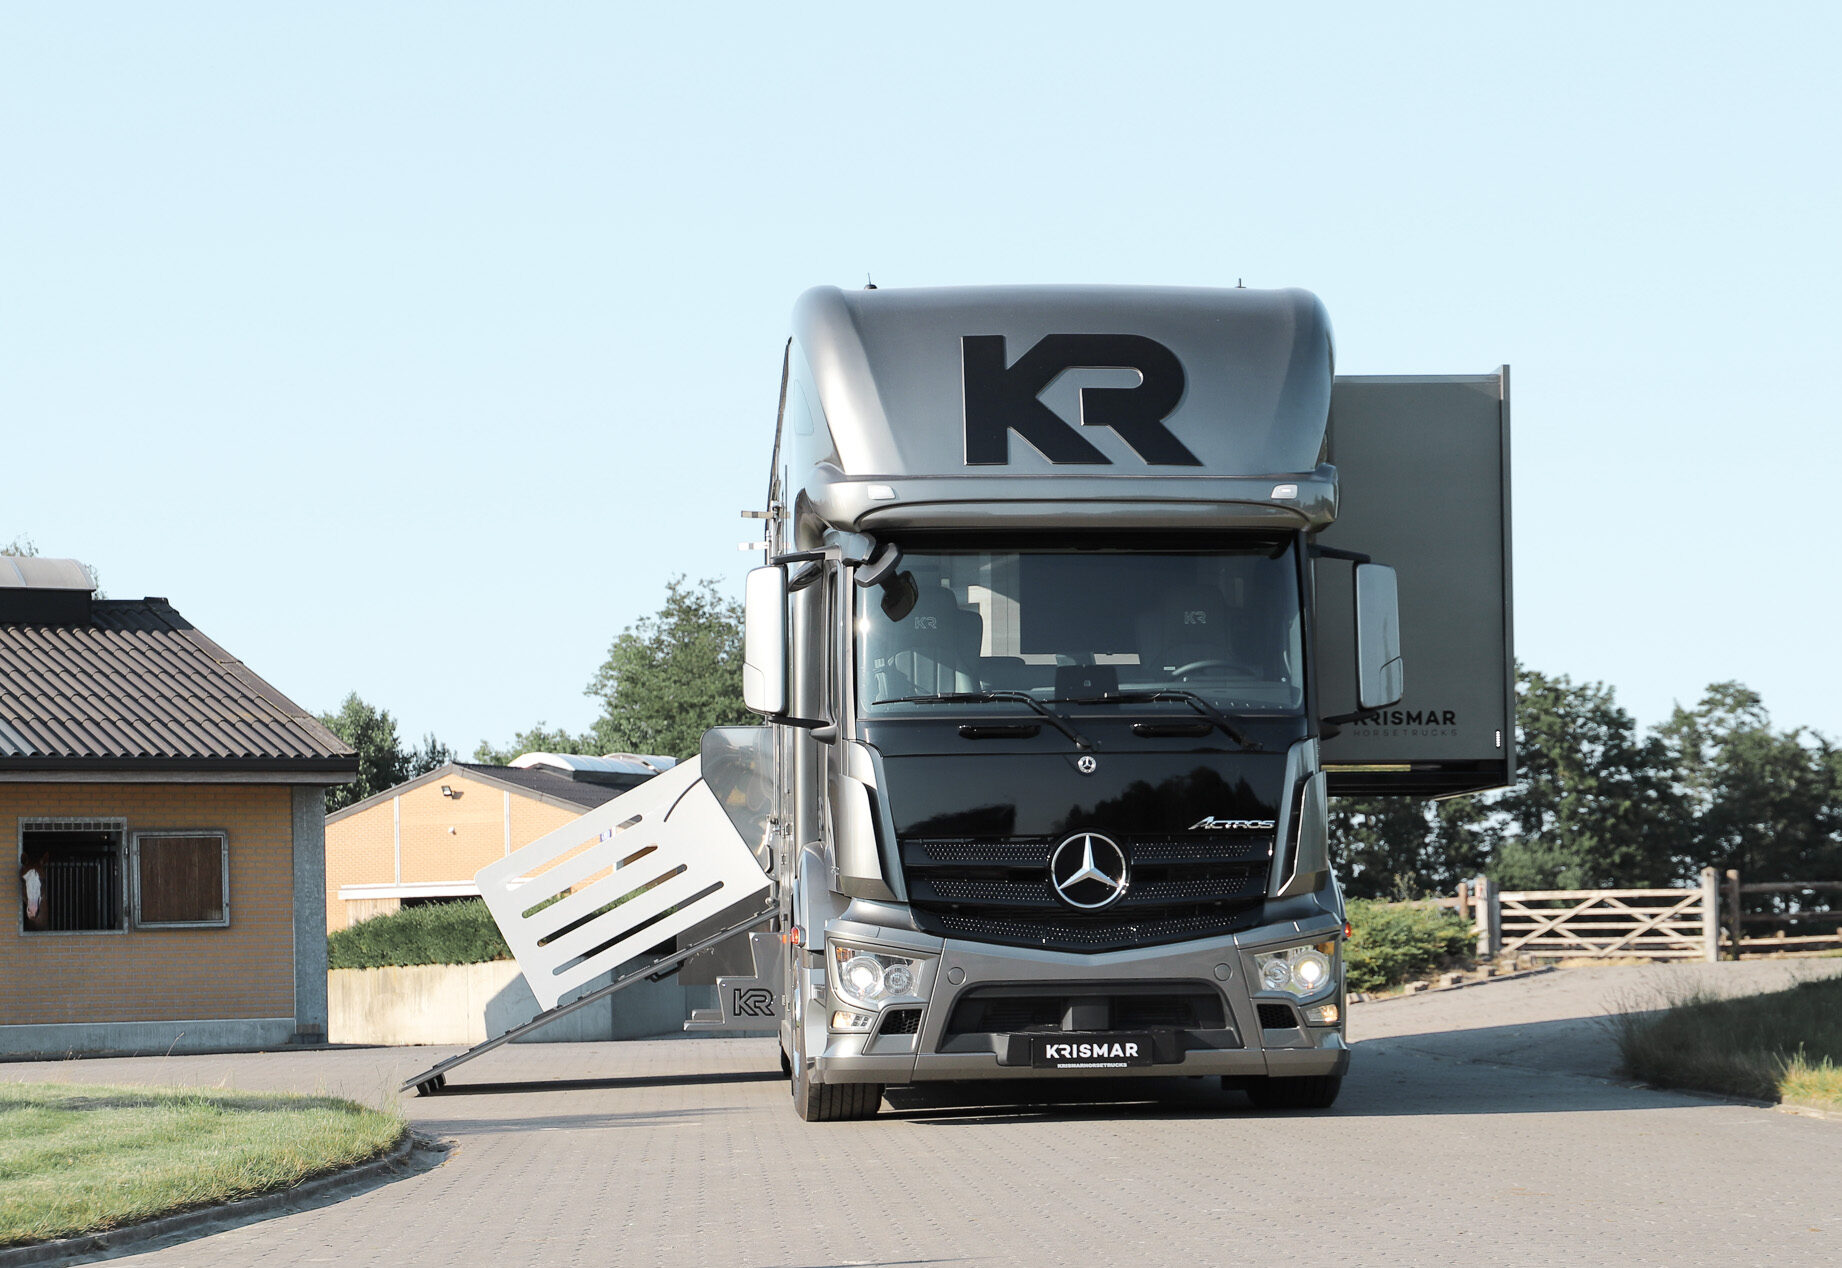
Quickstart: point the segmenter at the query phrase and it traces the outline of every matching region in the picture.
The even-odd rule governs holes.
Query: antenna
[[[876,290],[878,288],[871,278],[871,275],[867,270],[866,275],[866,282],[863,289],[868,290]]]

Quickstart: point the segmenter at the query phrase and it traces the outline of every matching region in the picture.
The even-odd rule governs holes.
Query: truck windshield
[[[859,707],[873,715],[988,706],[971,693],[1022,692],[1039,701],[1099,701],[1116,696],[1136,707],[1185,710],[1179,692],[1187,692],[1225,713],[1296,713],[1304,707],[1302,627],[1297,571],[1289,539],[1193,551],[1077,550],[907,550],[892,584],[859,591],[855,634]]]

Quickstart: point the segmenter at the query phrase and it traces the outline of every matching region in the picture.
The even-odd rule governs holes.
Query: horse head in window
[[[49,869],[49,853],[42,853],[35,858],[25,861],[21,866],[20,875],[23,891],[24,928],[31,931],[50,930],[51,922],[48,899]]]

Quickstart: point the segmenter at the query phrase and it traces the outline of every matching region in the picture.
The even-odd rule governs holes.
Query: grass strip
[[[102,1231],[182,1211],[288,1188],[306,1179],[368,1160],[395,1146],[407,1128],[401,1116],[332,1097],[197,1089],[0,1082],[0,1248]]]
[[[1613,1029],[1627,1072],[1654,1085],[1687,1088],[1769,1101],[1786,1101],[1831,1109],[1842,1108],[1842,978],[1802,982],[1784,990],[1736,998],[1716,998],[1702,992],[1673,997],[1661,1011],[1627,1009],[1612,1016]]]

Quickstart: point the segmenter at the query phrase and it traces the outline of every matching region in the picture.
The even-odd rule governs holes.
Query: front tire
[[[883,1090],[883,1084],[826,1084],[813,1080],[811,1066],[805,1054],[805,1006],[803,1000],[796,1007],[793,1023],[794,1050],[790,1057],[783,1052],[783,1058],[790,1066],[791,1088],[795,1109],[801,1119],[808,1122],[858,1121],[873,1118],[879,1112]]]
[[[1342,1077],[1338,1075],[1295,1077],[1260,1077],[1247,1080],[1243,1088],[1255,1106],[1265,1109],[1325,1109],[1333,1105],[1340,1092]]]
[[[874,1118],[879,1112],[884,1089],[882,1084],[823,1084],[814,1082],[796,1072],[795,1107],[802,1120],[809,1122],[859,1121]]]

